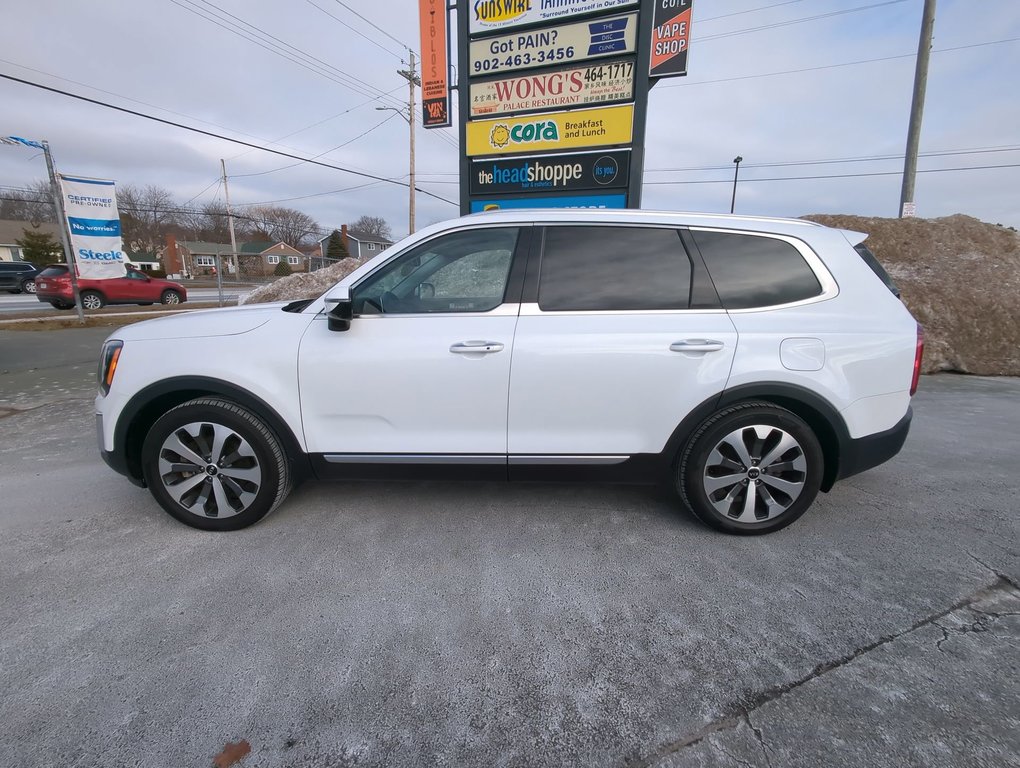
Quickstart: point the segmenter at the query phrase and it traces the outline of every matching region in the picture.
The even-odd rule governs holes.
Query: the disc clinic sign
[[[529,192],[554,192],[622,188],[628,185],[631,154],[629,150],[578,153],[474,161],[471,168],[470,189],[472,195],[484,195]]]
[[[504,114],[612,103],[630,100],[633,94],[635,66],[632,59],[570,68],[562,70],[472,82],[470,88],[471,118],[490,117]]]
[[[471,77],[516,70],[536,68],[632,53],[636,50],[638,14],[633,13],[568,24],[471,41],[469,48],[469,65]]]

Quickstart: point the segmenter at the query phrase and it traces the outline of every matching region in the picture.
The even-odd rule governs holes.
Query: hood
[[[280,313],[287,302],[271,303],[182,312],[171,316],[158,318],[129,325],[115,331],[110,337],[126,341],[226,336],[242,334],[258,328]]]

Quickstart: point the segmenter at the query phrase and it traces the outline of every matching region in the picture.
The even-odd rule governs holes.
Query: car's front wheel
[[[102,308],[106,305],[106,301],[102,294],[96,291],[83,291],[80,296],[83,308],[87,310],[97,310]]]
[[[192,400],[170,410],[154,423],[143,443],[142,466],[146,483],[154,497],[169,514],[185,524],[205,530],[232,531],[252,525],[273,511],[289,493],[291,482],[288,461],[280,440],[264,422],[251,412],[228,400],[208,397]]]
[[[176,305],[181,303],[181,295],[179,292],[172,290],[165,290],[161,296],[161,303],[165,305]]]
[[[682,499],[698,518],[709,525],[729,533],[751,535],[768,533],[786,527],[802,515],[818,494],[824,468],[824,456],[817,438],[810,427],[794,413],[769,403],[749,402],[727,408],[711,416],[697,428],[678,457],[676,483]]]

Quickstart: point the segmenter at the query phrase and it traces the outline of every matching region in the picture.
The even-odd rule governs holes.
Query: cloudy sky
[[[408,45],[419,49],[415,0],[101,0],[39,0],[34,3],[5,3],[0,31],[0,72],[241,139],[407,183],[407,124],[397,113],[377,109],[406,105],[407,84],[396,72],[406,66]],[[743,156],[737,212],[789,216],[825,212],[896,216],[922,0],[695,0],[689,76],[661,81],[650,94],[643,208],[728,211],[734,156]],[[234,204],[277,201],[310,214],[327,230],[365,214],[384,217],[398,236],[407,230],[407,189],[328,169],[293,161],[0,79],[0,134],[49,140],[61,171],[166,187],[192,208],[224,194],[217,181],[220,157],[226,159]],[[1020,166],[1020,155],[1020,103],[1014,78],[1020,69],[1020,4],[1014,0],[939,0],[917,179],[918,215],[931,217],[961,213],[1020,227]],[[418,185],[441,198],[457,201],[457,130],[418,128]],[[0,192],[45,177],[43,159],[31,150],[0,147]],[[458,215],[456,205],[418,193],[417,226]],[[303,65],[273,52],[280,45]]]

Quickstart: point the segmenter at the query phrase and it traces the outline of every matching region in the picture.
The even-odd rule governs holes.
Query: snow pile
[[[343,278],[361,266],[362,262],[349,256],[328,267],[309,273],[297,273],[277,280],[255,290],[239,303],[243,304],[264,303],[316,298]]]

